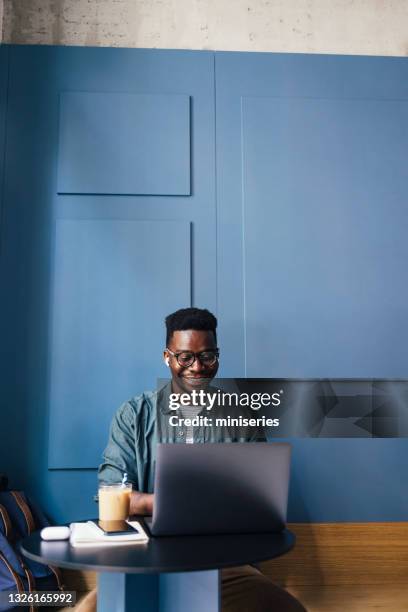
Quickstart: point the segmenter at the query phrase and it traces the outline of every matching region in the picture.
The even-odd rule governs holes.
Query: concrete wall
[[[352,54],[408,56],[408,0],[4,0],[3,42],[12,43],[166,48]]]

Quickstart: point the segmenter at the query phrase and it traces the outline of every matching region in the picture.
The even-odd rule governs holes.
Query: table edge
[[[261,555],[250,559],[244,556],[233,561],[216,565],[207,563],[195,565],[194,569],[182,566],[175,568],[162,567],[157,566],[153,568],[133,567],[133,568],[117,566],[114,567],[110,566],[74,563],[67,561],[55,563],[55,561],[43,556],[40,557],[26,550],[23,545],[24,539],[18,543],[18,547],[21,553],[29,559],[44,565],[49,565],[66,569],[81,571],[92,571],[100,573],[106,572],[111,573],[142,574],[151,574],[178,573],[214,570],[262,562],[282,556],[288,552],[295,546],[296,540],[296,535],[291,531],[286,529],[281,533],[287,535],[287,541],[278,554],[271,557],[270,554]]]

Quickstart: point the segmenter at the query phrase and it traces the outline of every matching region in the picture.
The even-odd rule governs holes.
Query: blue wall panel
[[[6,133],[6,120],[9,64],[8,57],[8,48],[0,45],[0,335],[1,339],[0,346],[0,389],[4,389],[6,380],[11,376],[15,375],[14,364],[9,360],[10,340],[5,333],[6,321],[9,313],[5,303],[6,279],[6,262],[4,256],[4,212],[3,203],[4,197]],[[3,425],[0,429],[0,462],[2,466],[2,471],[8,470],[12,464],[10,460],[10,447],[13,443],[12,438],[15,432],[16,424],[13,419],[9,419],[9,427],[4,426],[7,408],[3,391],[0,395],[0,413],[3,420]]]
[[[154,389],[156,384],[154,373],[165,345],[165,336],[162,323],[167,314],[190,302],[190,226],[188,222],[111,220],[61,220],[57,222],[54,272],[53,329],[52,333],[49,444],[49,468],[96,468],[101,460],[101,450],[105,446],[113,409],[135,394],[135,388]],[[177,243],[178,261],[178,273],[173,275],[173,260],[166,256],[169,235]]]
[[[5,173],[5,157],[6,135],[6,115],[7,105],[8,83],[8,70],[9,66],[8,59],[8,48],[6,47],[0,46],[0,257],[1,255],[1,232],[2,222],[3,200],[3,194]]]
[[[408,330],[404,322],[408,297],[404,271],[408,254],[406,239],[408,176],[405,163],[408,153],[408,63],[405,59],[265,54],[216,53],[218,218],[218,291],[220,319],[228,323],[220,329],[220,345],[233,359],[223,366],[223,374],[274,377],[407,377]],[[407,450],[407,440],[329,440],[293,440],[294,448],[289,518],[302,521],[363,520],[405,520],[408,506],[408,477],[404,467]]]
[[[186,95],[161,95],[105,93],[63,92],[60,96],[60,121],[58,167],[58,193],[190,195],[190,98]]]
[[[406,351],[408,336],[405,327],[408,286],[405,281],[405,271],[408,260],[408,244],[405,238],[408,221],[408,211],[405,203],[408,190],[408,175],[405,161],[408,155],[407,132],[400,127],[408,124],[408,100],[268,98],[245,97],[242,101],[243,204],[245,278],[245,323],[247,376],[286,376],[397,377],[407,376]]]
[[[49,323],[48,292],[49,288],[51,216],[53,180],[53,157],[55,150],[53,139],[57,117],[52,104],[52,89],[55,84],[55,66],[52,55],[43,50],[40,54],[29,54],[25,48],[21,48],[19,63],[12,47],[0,47],[2,53],[8,53],[9,63],[6,157],[5,164],[2,235],[0,304],[1,372],[1,415],[5,426],[1,428],[5,439],[1,446],[2,468],[8,472],[12,486],[29,488],[39,497],[43,497],[42,487],[48,476],[46,470],[47,427],[46,394],[47,334]],[[43,75],[38,79],[38,70]]]
[[[2,414],[7,416],[6,460],[1,464],[9,471],[13,485],[25,488],[40,501],[52,518],[60,522],[96,514],[92,497],[96,489],[96,471],[83,466],[95,466],[108,438],[107,425],[119,403],[154,386],[154,381],[168,372],[161,360],[164,340],[164,316],[169,310],[195,303],[216,309],[214,158],[214,75],[213,54],[171,51],[12,46],[6,48],[10,58],[7,155],[7,169],[4,192],[4,247],[2,266],[1,335],[5,358],[5,379],[2,388]],[[168,97],[189,107],[189,114],[177,115],[188,126],[190,155],[183,154],[182,176],[189,176],[187,196],[150,194],[138,195],[58,194],[59,101],[62,93],[81,92],[115,95],[120,91],[132,96],[153,96],[155,101]],[[80,301],[91,287],[98,288],[114,314],[110,316],[89,292],[87,303]],[[106,372],[114,351],[117,357],[119,344],[127,350],[130,363],[121,354],[107,381]],[[112,232],[97,249],[96,227],[105,224]],[[64,247],[73,258],[68,265],[62,265]],[[87,415],[79,428],[77,420],[80,409]],[[75,161],[86,166],[87,160],[82,151]],[[113,240],[119,226],[125,240]],[[100,282],[101,267],[111,276]],[[168,160],[171,168],[180,161],[179,147],[176,160]],[[121,323],[119,315],[124,313],[128,320]],[[82,298],[72,293],[80,287]],[[125,271],[122,263],[131,255]],[[98,346],[92,346],[99,330]],[[125,152],[132,157],[131,143]],[[136,283],[143,278],[136,295]],[[136,321],[143,321],[143,329],[137,326]],[[60,320],[64,327],[51,323]],[[97,428],[90,429],[92,419]]]

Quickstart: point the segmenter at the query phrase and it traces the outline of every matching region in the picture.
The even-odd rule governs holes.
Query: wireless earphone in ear
[[[169,368],[169,358],[166,358],[165,361],[166,364]]]

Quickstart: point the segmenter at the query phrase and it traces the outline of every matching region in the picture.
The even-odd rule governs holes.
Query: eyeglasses
[[[204,351],[197,353],[190,351],[182,351],[176,353],[167,348],[165,349],[174,357],[175,357],[179,365],[183,367],[189,367],[198,359],[202,365],[208,366],[212,366],[218,361],[219,355],[219,349],[209,350]]]

